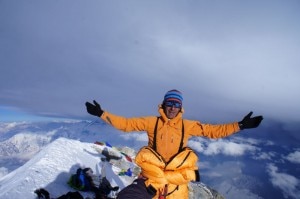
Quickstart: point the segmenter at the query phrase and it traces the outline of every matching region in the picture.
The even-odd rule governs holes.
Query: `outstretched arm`
[[[102,119],[107,123],[120,130],[125,132],[138,131],[144,131],[148,129],[149,123],[149,119],[145,118],[146,117],[132,118],[128,118],[116,115],[113,114],[106,111],[102,110],[101,106],[94,100],[93,103],[87,102],[85,103],[86,107],[88,113],[94,116],[100,117]]]
[[[262,116],[258,116],[252,117],[251,116],[254,112],[250,112],[239,122],[230,123],[226,124],[219,124],[215,125],[209,124],[202,124],[198,122],[197,123],[192,131],[191,135],[194,136],[205,136],[211,138],[220,138],[228,136],[240,130],[254,128],[258,127],[263,119],[263,117]]]

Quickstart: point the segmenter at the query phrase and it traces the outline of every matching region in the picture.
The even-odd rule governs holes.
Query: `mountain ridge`
[[[95,173],[95,175],[101,176],[104,166],[107,179],[111,182],[113,186],[119,186],[121,189],[130,184],[136,176],[118,176],[117,173],[122,169],[119,167],[109,166],[101,161],[101,155],[95,149],[96,145],[93,143],[82,142],[65,138],[59,138],[52,142],[22,166],[6,175],[0,179],[0,198],[3,199],[11,198],[15,199],[24,198],[29,199],[37,198],[33,191],[40,188],[44,188],[50,192],[52,196],[57,197],[73,190],[66,183],[72,173],[75,173],[77,168],[90,167]],[[200,198],[208,199],[221,198],[219,193],[215,198],[216,192],[212,193],[210,188],[200,182],[196,184],[190,185],[191,189],[190,198]],[[85,197],[93,197],[93,193],[81,193]]]

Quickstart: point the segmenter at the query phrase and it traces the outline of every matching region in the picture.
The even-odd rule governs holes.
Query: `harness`
[[[158,116],[157,118],[154,130],[153,146],[153,148],[156,152],[157,150],[157,145],[156,141],[157,137],[157,130],[159,118]],[[184,123],[182,118],[182,133],[180,145],[178,151],[178,153],[182,151],[183,147],[184,135]]]
[[[154,130],[153,147],[152,147],[155,152],[158,153],[157,150],[157,130],[159,118],[158,116],[157,118]],[[166,198],[166,196],[170,195],[177,190],[178,190],[179,186],[177,185],[174,190],[168,193],[168,188],[166,184],[165,186],[162,193],[160,193],[159,199],[161,198],[162,199]],[[176,154],[175,155],[175,156],[182,151],[183,147],[184,133],[184,123],[182,119],[182,132],[180,145],[178,149],[178,153]],[[170,162],[172,159],[171,157],[171,159]]]
[[[161,193],[160,192],[159,199],[164,199],[169,195],[170,195],[179,189],[179,185],[176,186],[175,189],[169,192],[168,193],[168,189],[167,185],[166,185]],[[157,151],[157,132],[159,117],[157,117],[157,118],[154,130],[153,146],[152,148],[156,153],[160,154]],[[170,160],[171,162],[173,158],[182,151],[184,150],[183,146],[184,136],[184,123],[182,118],[182,132],[180,144],[178,149],[178,153],[176,153]],[[199,172],[197,169],[195,172],[196,177],[196,181],[200,181],[200,177]],[[184,161],[177,167],[180,167],[187,158],[188,157],[190,153],[185,157]],[[155,153],[153,154],[157,155]]]

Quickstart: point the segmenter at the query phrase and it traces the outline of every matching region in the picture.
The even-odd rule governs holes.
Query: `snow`
[[[125,187],[133,181],[134,177],[122,176],[118,176],[117,173],[119,168],[115,167],[107,162],[102,162],[100,157],[104,157],[94,148],[96,147],[101,148],[105,147],[86,142],[82,142],[75,140],[64,138],[59,138],[51,143],[26,163],[22,166],[0,179],[0,199],[35,199],[37,195],[33,192],[39,188],[44,188],[49,191],[51,197],[57,197],[66,193],[75,190],[68,186],[67,182],[70,176],[75,173],[79,167],[89,167],[93,170],[95,175],[100,176],[105,171],[106,176],[113,186],[118,186],[121,188]],[[93,195],[90,193],[83,193],[84,196]],[[112,148],[109,150],[117,150]]]

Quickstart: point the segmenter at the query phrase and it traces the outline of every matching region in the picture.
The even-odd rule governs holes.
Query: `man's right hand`
[[[103,110],[102,110],[100,105],[94,100],[93,101],[94,104],[92,104],[89,102],[87,102],[85,103],[86,107],[88,113],[95,116],[101,117],[102,113],[103,115]]]

